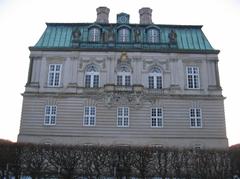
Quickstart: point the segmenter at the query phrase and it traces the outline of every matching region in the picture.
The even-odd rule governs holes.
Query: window
[[[44,125],[55,125],[56,123],[56,122],[57,106],[53,105],[54,106],[50,105],[46,105],[45,108],[45,114],[44,121]]]
[[[202,123],[201,110],[200,108],[191,108],[190,111],[190,126],[195,128],[199,128],[202,127]]]
[[[154,28],[150,29],[147,31],[147,39],[149,43],[158,43],[159,41],[159,31],[156,29],[152,29]]]
[[[152,108],[151,111],[151,127],[163,127],[163,119],[162,108]]]
[[[86,126],[95,126],[96,120],[96,107],[92,106],[87,106],[85,107],[84,108],[84,116],[83,125]]]
[[[130,33],[129,29],[125,28],[123,28],[119,30],[118,33],[118,41],[121,42],[130,42]]]
[[[187,67],[187,84],[189,89],[199,89],[200,86],[199,81],[199,68],[197,67]]]
[[[120,70],[117,74],[117,85],[122,86],[131,86],[131,74],[128,68],[124,66],[122,66]]]
[[[91,28],[89,32],[89,41],[93,42],[97,42],[100,41],[100,29],[98,28]]]
[[[60,86],[61,70],[62,65],[60,64],[50,64],[49,66],[48,81],[48,86],[53,87],[58,87]]]
[[[161,89],[162,87],[162,76],[161,72],[158,68],[154,68],[151,72],[150,74],[149,72],[148,82],[149,80],[149,88],[152,89]]]
[[[99,87],[99,73],[94,65],[90,65],[87,69],[85,75],[85,87],[90,88],[95,88]]]
[[[120,127],[128,127],[129,125],[129,108],[127,107],[118,107],[117,110],[117,126]]]

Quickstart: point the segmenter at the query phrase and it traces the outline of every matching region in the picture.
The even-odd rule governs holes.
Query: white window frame
[[[193,128],[202,128],[202,112],[201,108],[190,108],[189,111],[190,127]],[[199,124],[200,121],[200,126]]]
[[[85,81],[84,79],[85,83],[85,87],[92,88],[98,88],[99,86],[100,81],[100,77],[99,73],[96,69],[95,67],[94,67],[89,70],[91,71],[86,71],[85,74]],[[90,83],[88,83],[87,78],[88,75],[90,78]],[[98,79],[97,84],[98,85],[94,85],[96,84],[95,82],[96,78]]]
[[[129,107],[118,107],[117,110],[117,127],[129,127]]]
[[[130,42],[130,30],[127,28],[121,28],[120,30],[119,28],[118,34],[118,38],[119,42]]]
[[[163,109],[159,107],[154,107],[156,108],[151,108],[150,112],[151,126],[153,128],[163,128]],[[155,111],[155,115],[153,115],[153,110]],[[160,115],[158,114],[158,110],[160,110]],[[154,126],[153,124],[154,120],[156,121]]]
[[[132,83],[131,78],[131,73],[129,72],[118,72],[117,75],[117,85],[122,86],[131,86]],[[119,81],[119,76],[121,76],[121,81]],[[130,79],[131,80],[127,80],[128,76]],[[126,83],[129,81],[129,84]]]
[[[147,38],[149,43],[159,43],[159,30],[152,28],[150,29],[148,29],[147,34]]]
[[[187,88],[190,89],[200,89],[200,71],[199,67],[195,66],[188,66],[186,67],[187,83]]]
[[[92,42],[96,42],[100,41],[100,29],[96,27],[92,27],[89,31],[89,41]]]
[[[83,126],[95,126],[96,124],[96,107],[94,106],[84,106],[84,111],[83,122]],[[88,110],[88,113],[85,112]]]
[[[163,79],[161,71],[157,69],[157,70],[154,69],[150,74],[149,72],[148,81],[148,85],[149,89],[162,89],[163,83]],[[154,78],[153,79],[153,84],[150,84],[150,77]],[[158,81],[158,77],[160,78],[160,82]]]
[[[61,76],[62,64],[49,64],[48,77],[48,87],[59,87],[60,85],[61,80]],[[53,66],[53,70],[52,68]]]
[[[57,115],[57,106],[55,105],[45,105],[45,110],[44,121],[44,125],[56,125]]]

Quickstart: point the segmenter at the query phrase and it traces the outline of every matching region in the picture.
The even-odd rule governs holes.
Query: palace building
[[[152,22],[152,10],[148,8],[139,9],[140,24],[131,24],[129,14],[123,13],[117,14],[116,23],[109,23],[108,19],[110,10],[106,7],[98,7],[96,22],[88,23],[48,23],[46,28],[36,45],[30,47],[30,61],[28,78],[23,96],[23,101],[20,131],[18,137],[18,142],[44,143],[55,144],[106,145],[145,145],[208,148],[228,148],[224,111],[224,99],[219,79],[218,62],[219,51],[213,48],[202,31],[202,26],[192,25],[170,25],[156,24]]]

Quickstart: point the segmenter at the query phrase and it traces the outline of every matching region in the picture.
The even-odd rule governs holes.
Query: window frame
[[[62,68],[62,64],[49,64],[48,67],[48,77],[47,86],[50,87],[59,87],[61,86],[60,82],[61,84],[61,78]],[[57,68],[59,65],[59,70],[57,70]],[[53,66],[53,71],[51,67]],[[58,78],[58,80],[55,79]]]
[[[197,66],[186,66],[186,71],[187,85],[187,89],[200,89],[200,68]]]
[[[96,106],[84,106],[83,111],[84,109],[83,120],[83,126],[89,126],[89,127],[97,125],[96,124]],[[93,121],[94,121],[92,125],[91,123],[91,119],[93,116]],[[86,112],[86,108],[88,108],[88,112],[89,111],[87,115]],[[94,114],[90,114],[92,113],[92,109],[94,109]]]
[[[202,109],[200,108],[190,108],[189,111],[190,127],[193,128],[201,128],[203,127],[202,114]],[[198,120],[200,121],[200,125],[198,125]],[[193,114],[192,112],[193,110]],[[192,125],[193,124],[195,125]]]
[[[160,37],[159,30],[155,28],[151,28],[147,30],[147,42],[150,43],[160,43]]]
[[[129,127],[130,125],[129,126],[129,122],[130,116],[129,118],[130,114],[129,116],[130,112],[129,107],[125,107],[124,106],[120,107],[117,107],[117,127]],[[127,125],[125,124],[125,120],[127,117]],[[123,115],[119,115],[120,110],[119,112],[120,109],[122,114]],[[125,112],[125,110],[127,109],[127,115],[125,115],[126,110]],[[120,123],[121,120],[121,125]]]
[[[128,28],[124,27],[122,29],[121,27],[118,31],[118,42],[125,43],[129,43],[130,41],[130,30]]]
[[[148,88],[151,89],[162,89],[163,87],[163,77],[160,69],[153,69],[149,74],[148,77]],[[151,81],[150,80],[151,76],[153,79],[153,84],[150,84]],[[158,76],[160,81],[158,85]],[[156,72],[156,70],[160,71],[158,72]]]
[[[56,125],[57,117],[57,106],[55,105],[45,105],[44,120],[44,125],[47,126],[52,126]],[[49,117],[48,122],[45,122],[48,120],[45,118]],[[49,109],[49,113],[47,112]],[[53,120],[54,122],[54,123],[52,122]]]
[[[88,37],[89,42],[99,42],[100,40],[101,34],[101,30],[97,27],[91,27],[89,30],[89,39]]]
[[[150,112],[150,116],[151,128],[163,128],[163,109],[160,107],[155,107],[151,108]],[[153,125],[153,120],[155,119],[156,121],[156,125]],[[158,110],[162,111],[160,112],[161,114],[162,115],[158,116]],[[153,114],[153,110],[155,110],[155,115],[156,113],[155,117]],[[158,125],[159,124],[161,125]]]
[[[87,88],[99,88],[100,86],[100,75],[96,67],[94,66],[93,66],[89,67],[89,68],[85,70],[84,81],[84,86]],[[95,81],[97,77],[97,84]],[[91,69],[90,70],[90,71],[87,70]],[[90,77],[90,79],[87,78]]]
[[[131,74],[132,73],[123,71],[121,72],[117,72],[117,86],[131,86],[132,82],[131,79],[132,81]],[[121,76],[121,80],[119,80],[120,78]],[[130,79],[127,79],[128,78]],[[119,83],[120,82],[122,83]]]

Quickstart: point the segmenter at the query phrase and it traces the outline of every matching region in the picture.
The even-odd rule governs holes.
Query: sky
[[[27,80],[30,50],[27,48],[36,44],[46,27],[46,22],[71,22],[75,23],[82,22],[95,22],[96,18],[96,8],[100,6],[106,6],[110,8],[109,21],[115,23],[117,14],[123,12],[130,14],[130,23],[139,23],[139,15],[138,10],[143,7],[149,7],[153,10],[152,15],[152,19],[155,24],[203,25],[203,31],[213,47],[221,51],[219,55],[219,69],[221,84],[223,90],[223,94],[226,98],[225,101],[225,113],[227,132],[227,136],[229,140],[229,145],[240,143],[240,116],[238,112],[240,100],[240,81],[238,71],[240,71],[240,0],[141,0],[41,0],[0,0],[0,84],[0,138],[16,141],[19,132],[22,104],[22,96]]]

